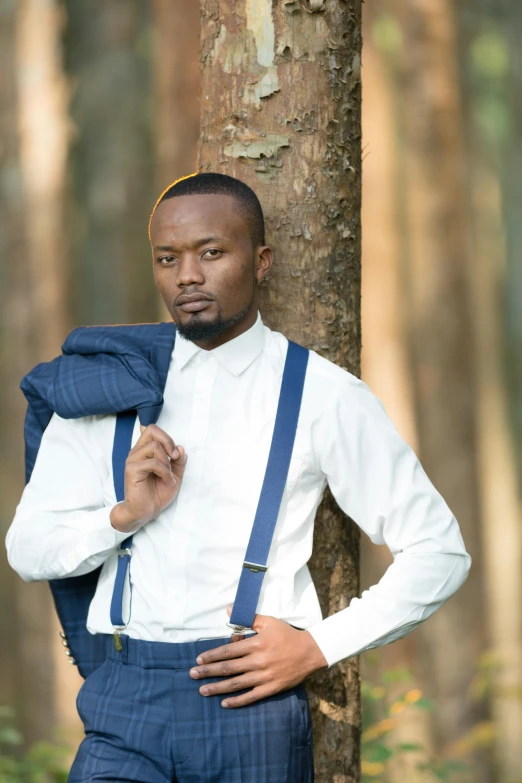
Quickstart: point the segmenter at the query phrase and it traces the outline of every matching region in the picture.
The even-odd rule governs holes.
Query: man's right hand
[[[187,456],[183,447],[177,446],[169,435],[155,424],[142,427],[142,433],[136,444],[129,452],[125,467],[124,485],[125,499],[112,508],[110,519],[112,527],[119,531],[130,535],[152,520],[172,502],[179,492],[187,460]]]

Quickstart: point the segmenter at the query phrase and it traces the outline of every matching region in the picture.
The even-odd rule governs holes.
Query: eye
[[[158,262],[161,264],[165,265],[171,262],[176,260],[175,257],[171,256],[164,256],[159,258],[158,257]]]
[[[203,257],[209,255],[210,258],[216,258],[220,256],[220,255],[224,252],[218,249],[213,248],[206,250],[203,255]]]

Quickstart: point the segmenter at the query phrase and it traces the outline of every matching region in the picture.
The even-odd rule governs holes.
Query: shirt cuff
[[[346,610],[340,610],[339,612],[311,626],[306,629],[313,637],[328,663],[329,668],[340,661],[358,654],[366,649],[361,643],[360,638],[351,638],[345,617],[342,616]]]
[[[110,517],[113,508],[119,504],[115,503],[88,513],[88,522],[86,527],[85,521],[80,517],[72,522],[72,527],[75,527],[83,533],[81,543],[76,553],[76,558],[82,561],[94,555],[113,549],[118,546],[132,534],[128,532],[121,532],[112,527]]]

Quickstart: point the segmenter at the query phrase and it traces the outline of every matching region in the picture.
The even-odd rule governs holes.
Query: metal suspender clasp
[[[129,548],[118,548],[116,551],[118,557],[124,557],[128,556],[131,557],[132,555],[132,550]]]
[[[123,648],[121,638],[121,633],[125,630],[126,626],[114,626],[114,631],[113,635],[114,645],[116,651],[121,652]]]
[[[246,631],[250,631],[253,629],[239,625],[238,625],[227,622],[226,625],[231,628],[232,628],[235,635],[244,636],[246,632]]]
[[[243,562],[243,567],[246,568],[252,572],[252,573],[265,572],[267,571],[267,566],[259,564],[246,561]]]

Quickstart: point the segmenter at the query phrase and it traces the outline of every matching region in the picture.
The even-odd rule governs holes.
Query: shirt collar
[[[174,347],[173,356],[175,363],[180,370],[184,368],[193,357],[199,354],[211,354],[221,362],[223,366],[235,375],[242,373],[257,357],[263,349],[265,340],[265,327],[258,310],[256,322],[247,330],[238,336],[224,343],[218,347],[208,351],[177,334]]]

